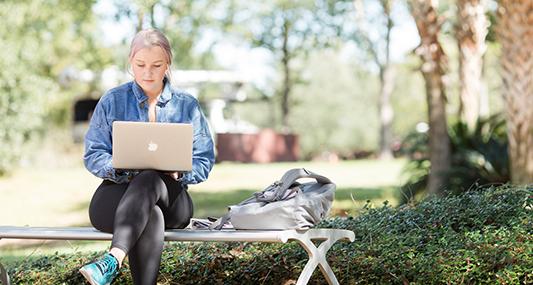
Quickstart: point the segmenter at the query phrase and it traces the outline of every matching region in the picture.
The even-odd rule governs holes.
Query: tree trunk
[[[393,156],[391,148],[392,146],[392,124],[394,113],[392,106],[390,102],[394,85],[394,73],[389,63],[387,66],[383,67],[380,73],[380,81],[381,85],[380,90],[379,107],[378,105],[380,121],[380,136],[379,145],[380,149],[379,156],[380,159],[391,159]]]
[[[499,10],[499,25],[497,29],[499,40],[502,46],[501,60],[503,83],[503,95],[506,107],[508,137],[509,141],[510,168],[512,182],[516,184],[528,184],[533,183],[533,58],[532,54],[533,46],[533,0],[501,0]]]
[[[460,94],[459,114],[462,121],[466,123],[470,129],[474,128],[480,114],[480,101],[483,91],[482,78],[483,56],[486,50],[485,38],[488,32],[488,21],[485,15],[483,0],[458,0],[457,4],[458,8],[458,23],[456,29],[456,34],[459,51]]]
[[[290,65],[290,53],[288,45],[289,35],[289,31],[290,27],[289,22],[286,18],[283,27],[283,39],[282,54],[283,76],[284,74],[283,82],[281,103],[282,117],[282,128],[285,133],[289,130],[289,124],[288,120],[289,114],[289,97],[291,90],[291,73],[289,63]]]
[[[365,15],[364,0],[353,0],[353,4],[355,9],[356,25],[359,27],[361,39],[368,45],[368,50],[374,62],[379,68],[379,77],[380,89],[378,101],[379,129],[379,159],[389,159],[393,157],[392,148],[392,124],[394,116],[394,112],[390,102],[394,86],[394,73],[390,61],[390,34],[394,23],[391,17],[391,8],[394,1],[390,0],[380,0],[379,3],[383,10],[386,21],[386,33],[384,39],[379,39],[385,43],[385,54],[380,56],[380,52],[379,45],[371,40],[368,34],[367,19]]]
[[[139,8],[139,11],[137,13],[137,19],[136,32],[138,32],[142,30],[143,29],[144,17],[144,10],[141,8]]]
[[[421,57],[422,61],[421,71],[425,80],[426,92],[428,104],[429,133],[430,171],[429,176],[428,189],[430,194],[443,195],[448,179],[447,175],[451,166],[451,152],[450,141],[448,136],[445,106],[446,102],[443,78],[445,72],[446,56],[438,39],[441,23],[436,11],[437,1],[413,0],[410,3],[411,11],[414,17],[420,35],[421,41],[420,45],[416,48],[416,53]]]
[[[152,3],[154,4],[151,4],[149,9],[150,11],[150,16],[151,26],[152,28],[157,29],[156,23],[155,20],[155,7],[156,3]]]
[[[387,0],[382,0],[381,3],[383,9],[386,17],[386,22],[385,51],[385,61],[383,65],[380,65],[380,97],[378,106],[380,119],[380,148],[379,159],[391,159],[393,156],[392,149],[392,125],[394,113],[391,103],[391,98],[394,87],[394,74],[390,62],[390,35],[393,25],[392,19],[390,14],[392,2]]]

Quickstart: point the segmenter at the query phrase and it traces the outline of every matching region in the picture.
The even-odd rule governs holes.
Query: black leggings
[[[89,214],[92,225],[98,230],[114,234],[111,247],[119,248],[127,252],[134,284],[156,284],[164,241],[164,228],[183,228],[187,226],[193,213],[193,205],[186,186],[183,186],[168,175],[152,170],[145,170],[137,175],[127,184],[117,184],[105,179],[97,189],[90,203]]]

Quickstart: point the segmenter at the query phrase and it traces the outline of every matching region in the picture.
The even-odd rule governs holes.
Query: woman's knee
[[[167,203],[168,199],[168,195],[165,184],[158,171],[152,170],[144,170],[136,175],[130,183],[129,182],[128,191],[132,191],[136,193],[136,195],[141,195],[143,196],[148,195],[155,199],[154,203],[161,199],[163,203]]]
[[[164,216],[161,210],[158,206],[154,206],[151,212],[145,228],[144,231],[143,235],[148,232],[150,232],[150,236],[157,239],[156,237],[164,234],[165,225]]]

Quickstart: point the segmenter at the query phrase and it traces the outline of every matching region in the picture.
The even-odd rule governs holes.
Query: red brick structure
[[[269,129],[265,129],[260,132],[254,134],[232,133],[220,133],[216,135],[217,161],[231,161],[246,162],[263,163],[283,161],[297,161],[299,158],[299,151],[298,136],[293,134],[281,134]]]

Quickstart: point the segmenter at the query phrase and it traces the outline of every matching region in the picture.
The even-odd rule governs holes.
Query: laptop
[[[115,169],[151,169],[165,171],[190,171],[192,168],[192,152],[193,130],[191,124],[175,123],[140,122],[122,121],[114,121],[112,131],[112,164]]]

